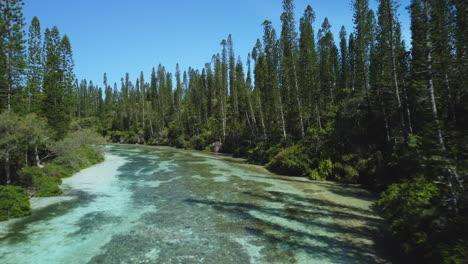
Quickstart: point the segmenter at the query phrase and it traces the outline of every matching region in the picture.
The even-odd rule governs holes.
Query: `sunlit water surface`
[[[241,160],[223,156],[184,151],[163,147],[125,146],[107,146],[106,160],[63,181],[64,195],[60,197],[32,200],[36,208],[31,216],[0,224],[0,263],[8,264],[32,263],[36,264],[65,263],[250,263],[380,263],[386,262],[377,252],[381,222],[372,208],[374,197],[366,191],[350,186],[318,182],[311,182],[306,179],[276,176],[257,166],[247,165]]]

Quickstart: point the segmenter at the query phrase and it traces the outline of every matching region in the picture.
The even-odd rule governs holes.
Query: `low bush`
[[[25,189],[21,187],[15,186],[0,186],[0,221],[7,220],[11,218],[22,217],[31,214],[31,209],[29,201],[29,196]]]
[[[76,149],[64,153],[42,168],[36,167],[26,167],[22,169],[19,175],[20,182],[23,186],[32,187],[35,192],[34,196],[42,197],[55,196],[60,195],[63,191],[58,187],[61,183],[61,178],[69,177],[73,175],[73,173],[97,163],[101,162],[104,158],[102,154],[102,150],[97,147],[93,147],[88,145],[84,145]]]
[[[34,187],[36,191],[34,195],[38,197],[45,197],[58,196],[58,195],[62,194],[62,190],[57,186],[61,184],[61,180],[62,179],[48,176],[40,176],[38,177],[34,177],[33,182],[33,187]]]
[[[341,163],[336,162],[334,165],[335,170],[334,179],[335,180],[339,182],[352,183],[356,183],[358,179],[359,175],[359,173],[353,166],[349,165],[344,165]]]
[[[312,163],[309,157],[305,148],[297,145],[285,149],[277,154],[269,163],[265,165],[266,168],[274,172],[286,175],[295,176],[304,176],[310,174],[310,164]]]
[[[381,198],[377,203],[378,207],[382,210],[384,216],[390,224],[391,233],[402,242],[402,248],[407,254],[419,248],[427,242],[429,236],[434,207],[432,203],[439,195],[439,190],[437,186],[422,177],[417,178],[408,180],[401,183],[391,185],[386,191],[381,194]]]
[[[204,150],[207,145],[205,139],[200,136],[196,136],[192,137],[186,146],[186,148],[191,149],[200,150]]]
[[[42,170],[43,174],[47,176],[58,178],[63,178],[70,177],[73,175],[73,171],[64,167],[54,163],[50,163],[45,166],[44,167]]]
[[[24,167],[19,173],[19,181],[21,185],[26,187],[31,186],[33,185],[33,181],[34,177],[40,177],[44,175],[43,170],[42,168],[36,167]]]
[[[187,144],[186,136],[185,135],[181,135],[179,136],[175,139],[172,141],[171,145],[177,148],[184,148]]]
[[[283,150],[279,144],[277,144],[269,146],[264,142],[260,142],[255,148],[249,150],[248,153],[248,158],[247,158],[250,163],[264,165],[271,161],[277,154]]]
[[[72,172],[76,172],[81,170],[92,165],[100,162],[104,159],[102,154],[102,150],[96,147],[88,146],[88,144],[74,150],[65,153],[54,160],[52,164],[61,166],[68,170]]]
[[[233,153],[234,157],[247,157],[249,153],[249,150],[251,146],[251,142],[247,140],[243,140],[236,146]]]

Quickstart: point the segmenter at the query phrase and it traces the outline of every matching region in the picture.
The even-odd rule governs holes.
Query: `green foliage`
[[[100,162],[104,159],[101,149],[97,146],[92,146],[89,144],[100,144],[105,142],[101,136],[89,129],[80,129],[70,134],[64,139],[60,141],[50,143],[49,149],[59,156],[42,168],[36,167],[26,167],[21,170],[19,174],[19,180],[22,185],[26,186],[30,186],[36,191],[34,195],[42,197],[59,195],[63,192],[58,186],[61,182],[61,178],[73,176],[73,173]]]
[[[344,165],[341,163],[339,163],[338,162],[334,164],[335,170],[335,174],[334,176],[335,180],[340,181],[338,182],[356,183],[358,179],[359,173],[353,166],[349,165]]]
[[[323,177],[327,178],[331,176],[334,170],[334,166],[331,160],[329,159],[324,159],[326,160],[321,160],[319,163],[318,169],[320,174],[324,176]]]
[[[188,143],[186,139],[186,137],[184,134],[179,136],[173,141],[172,146],[173,146],[177,148],[183,148],[188,145]]]
[[[56,158],[53,162],[53,164],[61,166],[66,170],[69,170],[75,172],[79,171],[89,166],[103,161],[102,151],[98,148],[87,146],[82,146],[82,147],[68,151]]]
[[[27,186],[25,187],[32,186],[34,182],[34,180],[33,182],[34,177],[39,177],[44,175],[43,170],[42,168],[34,166],[35,167],[26,167],[21,170],[19,174],[19,183],[23,186]]]
[[[191,138],[185,146],[186,150],[187,149],[204,150],[207,145],[207,143],[205,139],[201,136],[195,136]]]
[[[283,150],[280,145],[281,144],[276,144],[269,146],[264,142],[260,142],[255,148],[249,150],[248,153],[248,161],[252,163],[264,165],[271,161],[277,154]]]
[[[16,186],[0,186],[0,221],[7,220],[11,218],[22,217],[31,214],[31,209],[29,201],[29,196],[27,192],[23,188]]]
[[[75,150],[87,145],[97,145],[106,143],[105,139],[100,135],[92,130],[88,129],[81,129],[70,134],[65,138],[63,140],[54,142],[49,145],[49,149],[58,155],[65,155],[72,152]]]
[[[70,177],[73,175],[73,171],[72,170],[59,165],[53,162],[48,164],[42,168],[42,172],[43,174],[51,177],[60,178],[65,178]]]
[[[249,151],[251,146],[251,142],[247,140],[243,140],[237,144],[233,152],[233,155],[236,157],[246,157],[249,155]]]
[[[383,195],[380,203],[392,209],[384,210],[394,232],[408,250],[420,247],[420,256],[426,254],[435,240],[427,231],[436,224],[439,234],[438,255],[429,258],[456,263],[466,255],[466,239],[450,243],[451,235],[463,232],[447,231],[454,218],[466,216],[466,188],[468,163],[466,157],[467,102],[466,87],[466,6],[464,1],[434,0],[427,1],[413,0],[410,5],[412,40],[410,54],[405,48],[394,0],[381,0],[376,14],[370,9],[368,0],[352,0],[354,31],[349,37],[343,27],[340,33],[340,50],[336,47],[330,23],[326,18],[318,34],[314,33],[315,14],[311,6],[307,7],[296,31],[293,0],[284,0],[280,39],[270,21],[265,20],[263,41],[258,40],[247,62],[246,78],[242,62],[235,57],[232,36],[221,42],[223,50],[212,57],[202,70],[192,69],[182,73],[177,65],[175,77],[176,85],[173,90],[172,75],[161,64],[153,72],[147,86],[142,72],[134,85],[127,72],[120,86],[113,90],[105,77],[103,89],[85,81],[73,86],[73,62],[70,42],[67,36],[61,38],[57,28],[46,29],[44,45],[40,44],[40,25],[37,19],[33,20],[30,32],[27,82],[22,81],[22,38],[22,22],[21,8],[14,9],[18,17],[17,25],[6,15],[0,46],[0,88],[4,96],[0,96],[0,109],[7,108],[7,98],[14,97],[13,108],[22,112],[34,112],[46,118],[52,132],[48,134],[41,119],[5,114],[0,115],[0,167],[12,169],[10,174],[0,169],[1,183],[15,183],[20,172],[19,182],[27,187],[38,177],[61,178],[101,160],[100,151],[83,146],[102,142],[87,128],[93,127],[113,142],[164,145],[211,151],[222,145],[221,151],[248,158],[250,162],[266,165],[270,170],[289,175],[305,175],[318,180],[330,179],[350,183],[359,183],[379,191],[391,186]],[[48,157],[45,169],[28,168],[38,162],[33,157],[37,154]],[[67,138],[50,144],[48,135],[58,139]],[[420,206],[426,211],[411,210]],[[437,192],[432,188],[437,179]],[[68,126],[73,115],[77,119]],[[67,136],[69,127],[74,132]],[[252,77],[251,57],[254,65]],[[22,0],[14,0],[13,6]]]
[[[61,179],[44,175],[40,175],[42,176],[37,176],[33,177],[33,187],[36,191],[34,195],[38,197],[48,197],[61,195],[63,191],[57,186],[61,184]]]
[[[440,245],[437,251],[440,255],[436,257],[432,255],[436,252],[433,251],[429,253],[431,258],[439,260],[441,261],[438,263],[448,264],[465,264],[468,259],[468,238],[467,240],[466,235],[468,235],[467,229],[462,233],[465,237],[457,240],[453,243],[455,245],[448,245],[444,244]],[[464,221],[465,229],[467,227],[468,220],[466,218]],[[448,238],[453,241],[453,237]],[[456,236],[461,234],[453,234]]]
[[[322,175],[321,175],[317,169],[314,169],[310,171],[309,177],[313,180],[326,180],[326,178]]]
[[[318,164],[318,168],[314,169],[309,172],[309,177],[313,180],[325,180],[330,179],[333,174],[335,167],[333,163],[330,159],[323,159],[325,160],[320,160]]]
[[[428,229],[434,209],[433,202],[439,195],[439,190],[435,184],[428,182],[425,178],[420,176],[414,179],[408,180],[398,184],[391,185],[386,191],[382,193],[381,197],[377,204],[382,211],[384,216],[389,222],[391,231],[402,243],[402,247],[405,252],[410,252],[427,242],[430,230]]]
[[[14,113],[5,112],[5,113],[0,114],[0,167],[9,164],[10,166],[9,170],[10,178],[5,170],[0,170],[0,183],[14,183],[18,180],[13,177],[23,166],[27,166],[25,159],[25,154],[34,153],[35,150],[46,144],[50,140],[47,136],[48,133],[45,127],[46,126],[45,121],[34,114],[29,114],[25,116],[21,116]]]
[[[309,173],[311,161],[307,154],[307,150],[303,147],[299,145],[296,145],[285,149],[277,154],[270,162],[265,165],[266,168],[274,172],[281,174],[293,176],[304,176]]]

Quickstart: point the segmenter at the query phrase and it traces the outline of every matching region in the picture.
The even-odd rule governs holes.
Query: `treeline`
[[[38,20],[34,19],[29,28],[27,57],[16,49],[10,49],[14,34],[2,30],[1,87],[2,96],[1,109],[12,109],[20,113],[33,112],[46,119],[53,138],[59,139],[66,134],[72,119],[82,126],[94,127],[112,142],[164,145],[229,153],[245,158],[282,174],[307,176],[313,179],[360,183],[383,193],[378,204],[387,220],[391,231],[409,257],[434,263],[462,263],[468,259],[467,176],[467,72],[468,41],[467,26],[468,8],[465,0],[412,0],[410,5],[412,42],[410,51],[403,40],[397,12],[398,0],[379,0],[378,10],[370,10],[368,0],[351,0],[355,27],[349,30],[342,27],[337,38],[331,33],[331,24],[327,18],[317,27],[313,8],[308,6],[297,23],[292,0],[284,0],[280,29],[278,33],[269,20],[263,22],[263,37],[257,40],[245,63],[236,55],[232,35],[221,41],[221,48],[202,69],[189,69],[182,72],[177,65],[174,75],[160,64],[148,77],[141,73],[133,83],[128,73],[118,84],[110,85],[105,74],[102,86],[91,82],[74,80],[72,53],[68,38],[60,36],[56,28],[46,30],[43,44]],[[12,61],[17,53],[27,59],[23,64]],[[22,1],[0,1],[4,6]],[[23,38],[18,38],[21,47]]]
[[[74,102],[75,82],[73,71],[74,66],[70,41],[66,35],[61,36],[56,26],[41,32],[39,18],[33,17],[27,34],[24,29],[25,25],[22,9],[24,4],[22,0],[0,0],[0,221],[31,214],[29,196],[54,196],[63,193],[59,186],[62,178],[71,176],[75,172],[103,160],[102,152],[98,148],[90,147],[90,144],[102,143],[101,136],[76,121],[72,122],[74,114],[70,105]]]
[[[82,81],[76,89],[75,115],[95,124],[104,135],[114,142],[156,144],[230,153],[264,165],[271,170],[282,174],[307,176],[313,179],[360,183],[383,192],[378,204],[389,223],[390,229],[408,256],[434,263],[462,263],[468,259],[467,206],[466,180],[467,176],[467,47],[467,1],[445,0],[413,0],[410,5],[412,41],[410,51],[404,42],[397,13],[398,1],[380,0],[377,11],[370,10],[368,0],[352,0],[354,29],[342,27],[336,42],[331,30],[331,24],[327,18],[316,30],[314,9],[308,5],[296,26],[293,0],[284,0],[280,29],[278,33],[269,20],[263,22],[263,37],[257,40],[245,64],[236,56],[232,35],[221,41],[221,50],[201,69],[189,69],[182,73],[177,65],[174,77],[162,64],[155,68],[147,79],[142,72],[133,84],[128,74],[111,88],[104,75],[103,90],[91,82]]]
[[[313,179],[360,183],[383,192],[378,204],[389,223],[391,231],[409,257],[435,263],[463,263],[468,257],[466,174],[467,168],[467,43],[467,5],[465,1],[438,0],[413,0],[410,4],[412,41],[410,51],[403,39],[397,13],[398,1],[381,0],[376,11],[370,10],[368,0],[352,0],[355,28],[346,30],[343,26],[335,42],[329,20],[325,19],[317,31],[313,8],[308,6],[296,26],[293,1],[284,0],[279,32],[268,19],[263,22],[264,37],[257,40],[245,63],[236,55],[232,35],[221,41],[221,50],[201,69],[189,69],[182,73],[177,65],[174,76],[161,64],[146,79],[143,73],[132,83],[128,74],[111,88],[104,75],[103,91],[94,84],[82,81],[77,89],[76,115],[95,124],[104,135],[114,142],[156,144],[230,153],[264,165],[271,170],[282,174],[307,176]]]

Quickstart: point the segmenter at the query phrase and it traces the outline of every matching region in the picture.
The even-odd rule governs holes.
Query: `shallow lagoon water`
[[[106,160],[102,163],[84,170],[63,182],[64,195],[60,197],[34,200],[33,204],[36,208],[31,216],[4,223],[0,233],[0,262],[16,264],[27,263],[249,263],[388,263],[378,252],[382,221],[371,208],[374,198],[370,193],[352,186],[310,181],[300,178],[278,176],[270,173],[261,167],[246,164],[241,160],[224,156],[185,151],[162,147],[128,146],[112,145],[107,147]]]

